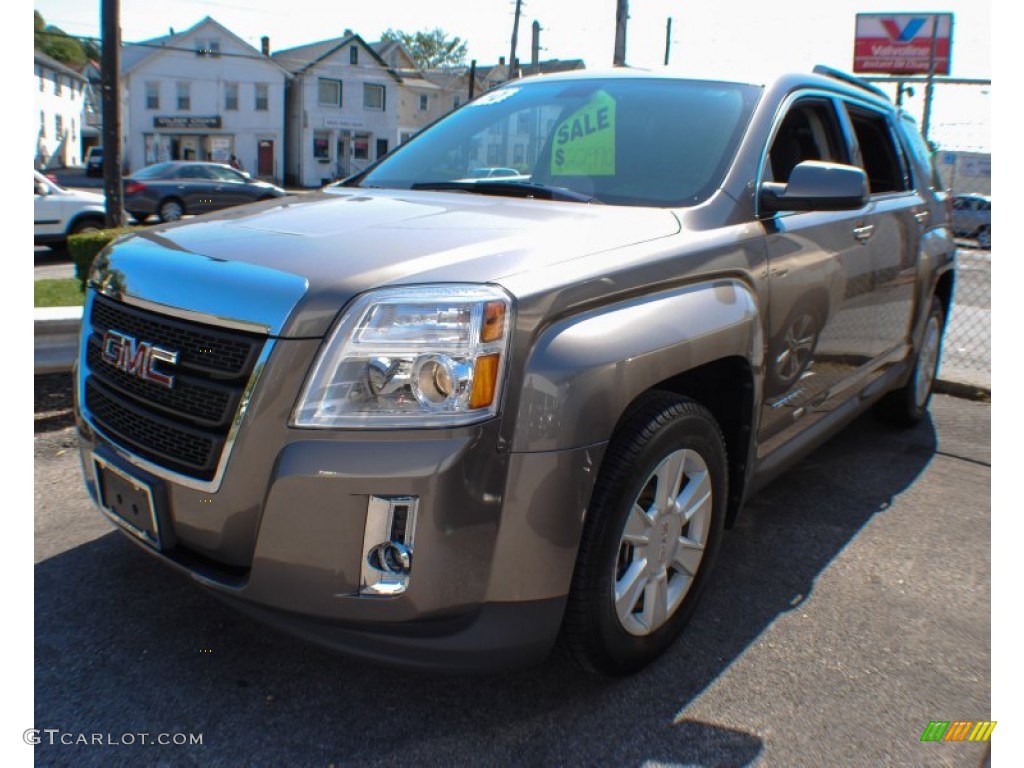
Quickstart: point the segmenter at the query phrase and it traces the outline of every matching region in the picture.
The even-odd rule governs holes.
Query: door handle
[[[915,212],[914,215],[918,222],[922,224],[926,224],[930,216],[929,211],[925,210],[923,211]]]
[[[868,224],[858,226],[853,229],[853,235],[859,242],[865,242],[870,239],[873,234],[874,229],[874,225]]]

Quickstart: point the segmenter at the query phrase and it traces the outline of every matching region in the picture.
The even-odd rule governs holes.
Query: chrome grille
[[[215,474],[220,457],[266,337],[180,319],[121,304],[99,294],[94,298],[89,318],[86,360],[87,368],[83,386],[84,404],[95,426],[121,446],[155,464],[200,480],[211,480]],[[135,376],[105,361],[102,356],[102,336],[110,330],[178,353],[178,363],[160,370],[175,377],[171,388]]]

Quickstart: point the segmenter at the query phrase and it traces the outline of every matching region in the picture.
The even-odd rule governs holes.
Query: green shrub
[[[111,242],[121,236],[142,229],[135,226],[106,229],[68,236],[68,251],[75,265],[75,274],[84,293],[92,265],[98,254]]]

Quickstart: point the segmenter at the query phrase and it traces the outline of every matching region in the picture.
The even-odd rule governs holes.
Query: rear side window
[[[862,167],[867,174],[870,194],[880,194],[907,191],[907,184],[900,152],[891,132],[885,115],[866,108],[848,105],[848,112],[860,151]]]
[[[906,115],[901,115],[900,126],[908,154],[913,158],[912,177],[912,185],[916,188],[928,187],[936,191],[942,190],[944,187],[934,162],[934,156],[919,131],[915,122]]]

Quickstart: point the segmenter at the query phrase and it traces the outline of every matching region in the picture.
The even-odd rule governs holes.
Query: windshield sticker
[[[468,103],[467,106],[484,106],[499,103],[509,98],[518,92],[520,88],[505,88],[487,92],[476,99]]]
[[[616,102],[606,91],[598,91],[586,104],[563,120],[556,129],[552,148],[551,171],[553,175],[572,175],[606,176],[615,174],[615,144]]]

